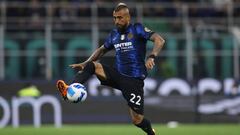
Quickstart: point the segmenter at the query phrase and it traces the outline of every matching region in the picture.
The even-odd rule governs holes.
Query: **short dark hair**
[[[126,8],[127,10],[128,8],[128,6],[124,3],[120,3],[115,7],[114,12],[117,12],[121,10]]]

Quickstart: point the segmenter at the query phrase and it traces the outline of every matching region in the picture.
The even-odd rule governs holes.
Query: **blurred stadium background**
[[[56,80],[61,79],[70,81],[76,72],[68,67],[69,64],[81,62],[87,58],[99,45],[103,44],[106,37],[113,27],[112,11],[116,3],[125,1],[95,0],[0,0],[0,127],[11,126],[15,127],[32,124],[37,127],[47,124],[55,123],[55,127],[60,127],[64,124],[111,123],[130,123],[126,104],[118,91],[106,87],[100,86],[98,80],[94,77],[86,83],[89,95],[87,101],[81,104],[71,104],[63,102],[56,91],[55,84]],[[146,26],[162,35],[167,41],[157,60],[155,68],[151,71],[145,82],[145,115],[155,123],[166,123],[170,121],[176,121],[182,123],[225,123],[240,124],[240,84],[239,80],[240,60],[240,0],[145,0],[141,1],[130,0],[125,2],[131,7],[132,22],[141,22]],[[25,98],[18,91],[31,85],[35,86],[40,91],[35,98]],[[114,60],[114,52],[110,52],[100,60],[104,63],[113,64]],[[148,50],[152,49],[152,44],[148,43]],[[44,104],[41,109],[39,105]]]

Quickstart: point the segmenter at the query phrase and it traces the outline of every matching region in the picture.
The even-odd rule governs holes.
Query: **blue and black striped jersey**
[[[116,67],[119,72],[124,75],[137,78],[145,79],[147,75],[146,67],[145,66],[146,46],[147,40],[149,40],[151,36],[154,32],[145,27],[141,24],[140,23],[136,23],[134,24],[130,24],[126,29],[124,32],[120,32],[117,28],[113,29],[106,40],[104,44],[104,47],[110,50],[115,48],[116,54]]]

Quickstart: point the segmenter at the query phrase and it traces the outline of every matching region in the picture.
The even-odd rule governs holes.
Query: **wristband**
[[[152,54],[150,55],[146,58],[151,58],[155,59],[156,57],[156,56]]]

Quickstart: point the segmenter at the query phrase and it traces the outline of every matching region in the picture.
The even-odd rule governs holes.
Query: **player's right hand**
[[[83,62],[84,63],[74,64],[69,65],[71,68],[76,69],[82,71],[84,68],[86,64]]]

